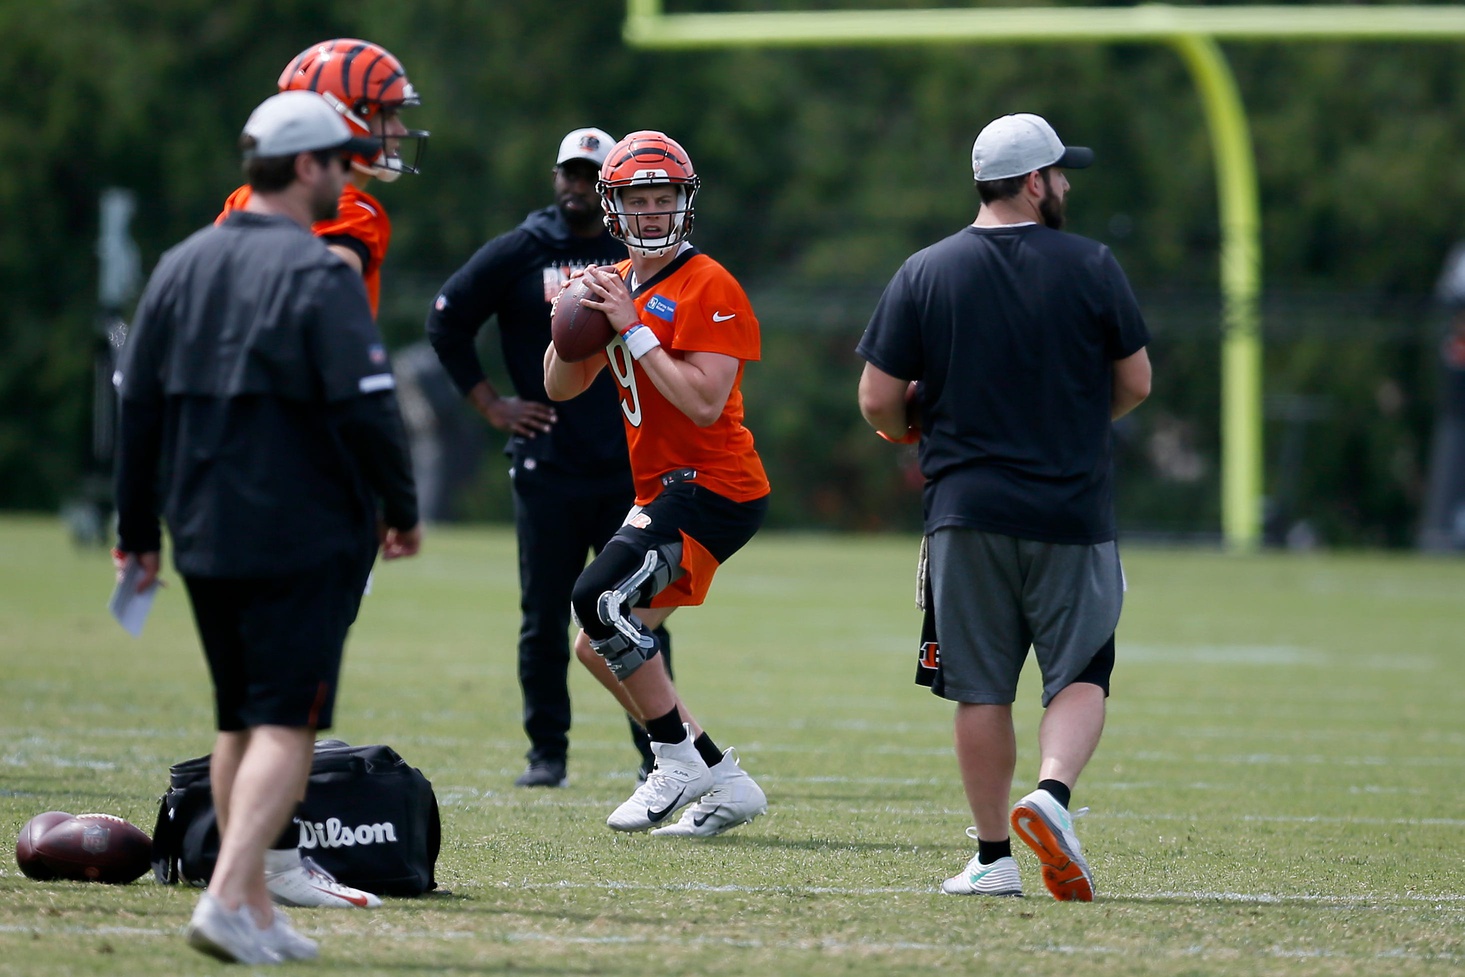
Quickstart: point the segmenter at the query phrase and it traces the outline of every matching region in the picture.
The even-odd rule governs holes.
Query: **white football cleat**
[[[376,908],[383,904],[379,896],[345,885],[310,858],[302,857],[298,865],[279,871],[266,873],[266,882],[272,901],[280,905],[305,908]]]
[[[685,811],[677,823],[654,829],[652,835],[672,836],[711,837],[750,821],[767,811],[767,798],[757,783],[741,768],[735,749],[730,748],[724,752],[722,761],[710,769],[714,779],[714,786],[692,806]]]
[[[941,888],[942,893],[951,895],[1022,896],[1021,878],[1015,860],[1010,856],[1001,857],[989,864],[980,863],[979,856],[973,856],[963,871],[959,874],[943,881]],[[969,827],[965,832],[973,841],[978,839],[976,827]]]
[[[1034,851],[1042,865],[1043,881],[1054,898],[1061,901],[1093,901],[1095,890],[1092,874],[1081,854],[1081,847],[1072,827],[1072,817],[1086,814],[1089,809],[1083,808],[1071,815],[1047,790],[1038,789],[1023,797],[1011,810],[1010,821],[1015,834]]]
[[[673,744],[651,741],[651,748],[657,759],[654,769],[634,793],[607,818],[607,825],[615,830],[629,832],[643,831],[661,824],[676,811],[693,802],[713,788],[715,782],[713,773],[704,762],[694,746],[689,728],[684,725],[687,735],[683,741]]]

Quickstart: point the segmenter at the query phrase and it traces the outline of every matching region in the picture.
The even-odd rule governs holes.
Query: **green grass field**
[[[672,617],[680,687],[719,743],[736,746],[770,797],[769,815],[707,843],[613,834],[602,821],[632,788],[636,757],[612,700],[576,668],[570,787],[552,792],[513,789],[524,751],[513,666],[518,610],[513,539],[504,530],[437,531],[417,560],[380,567],[349,647],[334,734],[353,743],[387,742],[432,779],[443,809],[442,893],[364,913],[294,910],[295,923],[322,942],[321,961],[274,971],[340,975],[625,974],[629,975],[1150,974],[1460,974],[1465,964],[1465,562],[1379,555],[1229,557],[1207,552],[1127,550],[1128,593],[1107,734],[1074,799],[1093,810],[1078,826],[1100,890],[1095,904],[1058,904],[1045,895],[1033,858],[1019,850],[1028,899],[943,898],[935,889],[969,858],[968,820],[950,746],[951,707],[911,684],[918,617],[911,606],[915,539],[763,535],[722,572],[708,605]],[[179,936],[196,893],[143,880],[126,887],[28,881],[8,857],[21,824],[41,810],[110,811],[150,830],[170,762],[207,752],[212,738],[207,679],[180,584],[162,595],[142,640],[130,640],[104,613],[112,572],[104,552],[75,550],[57,521],[0,520],[0,840],[0,975],[189,975],[231,971],[187,948]],[[1020,793],[1034,780],[1038,687],[1026,681],[1019,699]]]

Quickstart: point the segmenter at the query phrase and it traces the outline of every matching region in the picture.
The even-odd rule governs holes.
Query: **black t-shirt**
[[[1046,542],[1081,544],[1101,542],[1114,538],[1110,417],[1113,361],[1135,354],[1148,343],[1148,333],[1127,280],[1108,248],[1088,239],[1030,224],[1004,227],[968,227],[909,258],[888,285],[857,349],[863,358],[892,377],[918,381],[922,424],[920,464],[927,481],[924,500],[926,532],[948,527],[966,527]]]
[[[611,265],[626,258],[625,246],[605,232],[594,238],[575,237],[556,206],[532,212],[519,227],[486,243],[446,281],[427,316],[426,332],[446,371],[464,396],[485,377],[474,342],[484,322],[496,315],[503,361],[516,395],[527,400],[550,403],[543,385],[543,359],[550,340],[550,302],[572,273],[592,264]],[[584,479],[605,476],[618,484],[629,478],[629,463],[615,385],[609,370],[603,372],[583,395],[554,405],[558,420],[549,432],[532,438],[510,437],[506,450],[522,459],[533,458],[540,469],[573,474]]]
[[[124,550],[141,553],[156,548],[158,465],[164,470],[162,508],[173,540],[175,562],[181,573],[212,577],[260,577],[309,568],[334,555],[375,550],[376,493],[383,495],[389,524],[409,529],[418,519],[408,457],[388,360],[359,276],[307,230],[287,218],[240,211],[197,233],[163,256],[138,306],[118,368],[122,436],[117,473],[119,532]]]

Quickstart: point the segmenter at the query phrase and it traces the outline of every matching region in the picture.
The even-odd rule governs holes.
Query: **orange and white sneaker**
[[[324,907],[369,909],[381,906],[382,902],[379,896],[341,883],[329,872],[308,857],[302,857],[292,867],[275,870],[266,862],[266,882],[272,901],[279,905],[308,908]]]
[[[1095,890],[1091,871],[1081,854],[1081,847],[1072,827],[1072,817],[1085,815],[1089,809],[1083,808],[1071,815],[1047,790],[1038,789],[1023,797],[1011,810],[1010,821],[1013,831],[1039,857],[1043,882],[1055,899],[1062,901],[1093,901]]]

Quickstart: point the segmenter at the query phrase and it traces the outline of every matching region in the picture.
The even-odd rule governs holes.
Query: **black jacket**
[[[557,206],[534,211],[515,229],[486,243],[445,283],[427,316],[426,333],[448,374],[464,396],[486,377],[474,343],[480,329],[490,317],[497,315],[502,358],[515,393],[522,399],[550,403],[543,386],[543,357],[550,340],[550,301],[572,272],[591,264],[609,265],[625,259],[626,249],[607,232],[591,239],[575,237]],[[511,437],[505,451],[519,458],[535,458],[541,468],[584,476],[611,475],[619,477],[629,472],[623,426],[612,377],[605,369],[588,390],[575,399],[554,405],[559,420],[550,432],[531,439]]]
[[[179,572],[207,577],[258,577],[308,569],[335,555],[374,552],[378,499],[388,526],[411,529],[418,517],[410,464],[390,367],[359,276],[326,249],[325,244],[288,218],[236,211],[221,226],[205,228],[163,255],[138,306],[116,375],[120,407],[116,488],[120,549],[135,553],[159,549],[159,510],[166,516]]]

